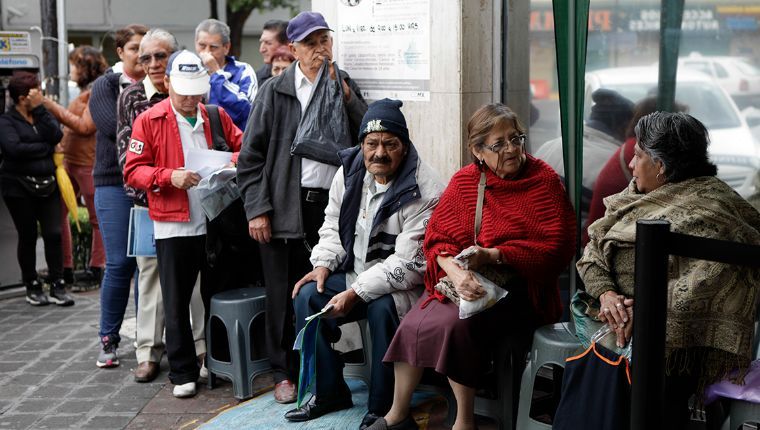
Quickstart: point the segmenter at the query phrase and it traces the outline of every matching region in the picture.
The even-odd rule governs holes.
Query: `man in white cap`
[[[196,54],[183,50],[170,56],[166,71],[165,84],[170,96],[141,114],[135,120],[128,148],[124,173],[127,184],[147,192],[149,214],[154,223],[154,232],[166,325],[166,348],[170,367],[169,378],[174,385],[173,395],[177,397],[190,397],[195,395],[200,366],[198,362],[190,323],[189,306],[196,279],[201,273],[201,292],[206,303],[206,290],[209,285],[204,276],[207,271],[205,247],[206,220],[197,191],[193,188],[202,179],[197,173],[183,168],[185,162],[184,155],[190,148],[211,149],[213,133],[206,108],[200,101],[209,89],[209,76],[201,60]],[[239,151],[243,134],[223,110],[219,108],[220,121],[227,144],[232,151]]]

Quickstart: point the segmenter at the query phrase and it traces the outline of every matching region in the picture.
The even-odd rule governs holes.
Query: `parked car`
[[[718,165],[718,176],[743,196],[747,197],[755,192],[753,178],[760,167],[760,144],[754,139],[743,116],[730,96],[709,76],[691,69],[679,69],[676,81],[676,100],[688,106],[688,113],[703,122],[709,131],[711,143],[709,149],[711,160]],[[647,96],[656,95],[658,84],[658,67],[654,66],[603,69],[587,73],[586,77],[584,118],[588,118],[591,107],[591,93],[599,88],[611,88],[635,103]]]
[[[727,91],[741,109],[751,106],[760,107],[760,70],[747,59],[742,57],[722,56],[703,56],[697,53],[693,53],[686,57],[679,58],[679,66],[695,69],[712,77],[723,88]]]

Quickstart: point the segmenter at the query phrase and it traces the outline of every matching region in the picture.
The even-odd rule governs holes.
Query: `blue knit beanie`
[[[409,136],[405,118],[400,109],[403,104],[401,101],[386,98],[374,102],[370,105],[362,120],[359,130],[359,142],[361,143],[366,135],[373,132],[385,131],[391,133],[400,139],[407,147],[410,143]]]

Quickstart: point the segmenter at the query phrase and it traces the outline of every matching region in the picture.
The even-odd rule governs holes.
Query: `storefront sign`
[[[683,13],[683,17],[681,29],[684,31],[716,31],[720,29],[720,25],[712,9],[702,8],[698,9],[685,9]],[[628,30],[633,31],[658,31],[660,27],[660,10],[653,8],[641,10],[638,15],[631,18],[628,24]]]
[[[365,98],[376,100],[386,97],[404,100],[430,101],[430,0],[385,0],[381,2],[366,0],[342,0],[338,3],[337,48],[339,66],[347,71],[360,87]]]
[[[31,53],[31,40],[29,32],[0,32],[0,54],[15,53]]]

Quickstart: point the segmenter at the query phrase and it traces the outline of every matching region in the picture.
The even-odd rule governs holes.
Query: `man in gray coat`
[[[332,62],[332,37],[328,26],[320,13],[303,12],[289,22],[287,30],[291,50],[298,61],[278,77],[272,78],[259,92],[245,133],[243,146],[238,159],[238,185],[244,198],[246,215],[249,221],[249,233],[259,244],[267,298],[266,321],[266,343],[269,359],[274,371],[275,401],[282,403],[293,403],[297,397],[295,382],[298,372],[298,358],[292,349],[295,336],[291,292],[295,283],[311,270],[309,259],[311,249],[319,240],[318,230],[322,224],[330,186],[338,167],[294,155],[290,151],[302,115],[305,110],[324,60],[329,60],[330,79],[340,79],[344,94],[344,106],[349,120],[350,136],[357,136],[360,123],[367,107],[358,87],[343,71],[337,77]]]

